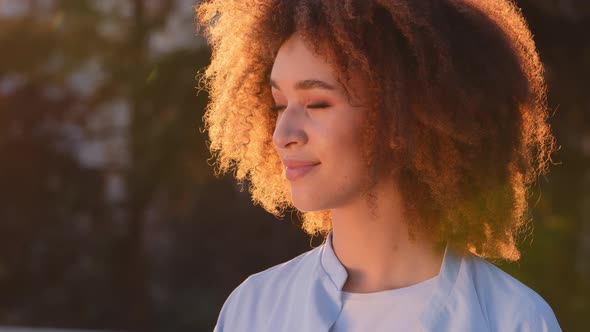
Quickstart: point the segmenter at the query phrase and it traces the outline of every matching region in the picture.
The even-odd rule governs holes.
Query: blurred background
[[[295,213],[280,221],[250,203],[249,197],[230,177],[214,178],[201,120],[207,100],[206,92],[197,92],[195,74],[207,65],[211,53],[202,37],[196,36],[194,18],[195,0],[0,0],[0,326],[121,331],[211,331],[226,296],[246,277],[305,252],[322,241],[317,238],[311,240],[300,231]],[[541,180],[530,203],[534,206],[534,236],[521,244],[523,260],[499,266],[538,292],[552,306],[564,331],[588,331],[590,324],[590,68],[590,1],[584,0],[517,0],[530,24],[546,67],[550,106],[555,111],[551,121],[561,148],[553,159],[560,164]]]

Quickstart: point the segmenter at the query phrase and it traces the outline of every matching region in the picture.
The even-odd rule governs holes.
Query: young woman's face
[[[273,136],[274,145],[283,163],[286,176],[290,183],[292,201],[296,208],[304,212],[309,211],[328,210],[348,205],[361,198],[361,191],[368,178],[366,167],[362,156],[361,135],[361,127],[365,109],[360,106],[351,106],[330,65],[311,51],[304,44],[296,33],[282,45],[276,57],[271,74],[271,88],[278,115]]]

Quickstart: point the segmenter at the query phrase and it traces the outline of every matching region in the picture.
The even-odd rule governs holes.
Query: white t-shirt
[[[358,293],[342,292],[342,310],[336,321],[329,332],[350,332],[373,331],[377,332],[384,331],[415,331],[420,330],[420,316],[433,294],[438,276],[407,287],[371,293]]]

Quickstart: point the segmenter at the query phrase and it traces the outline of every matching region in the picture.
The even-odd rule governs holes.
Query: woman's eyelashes
[[[319,102],[321,103],[315,103],[306,105],[306,108],[311,109],[321,109],[330,107],[331,105],[327,103]],[[285,105],[281,105],[277,104],[271,108],[275,112],[277,112],[285,109],[286,107]]]
[[[277,112],[284,109],[286,107],[282,105],[276,105],[272,107],[272,111],[275,112]]]
[[[313,104],[307,105],[307,108],[317,109],[326,108],[332,106],[327,103],[315,103],[317,104]]]

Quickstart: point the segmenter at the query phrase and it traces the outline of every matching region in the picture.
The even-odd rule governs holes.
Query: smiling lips
[[[302,177],[309,172],[315,168],[321,163],[316,162],[301,160],[296,160],[290,159],[288,160],[283,160],[283,163],[286,168],[285,172],[286,176],[289,181],[293,181]]]

